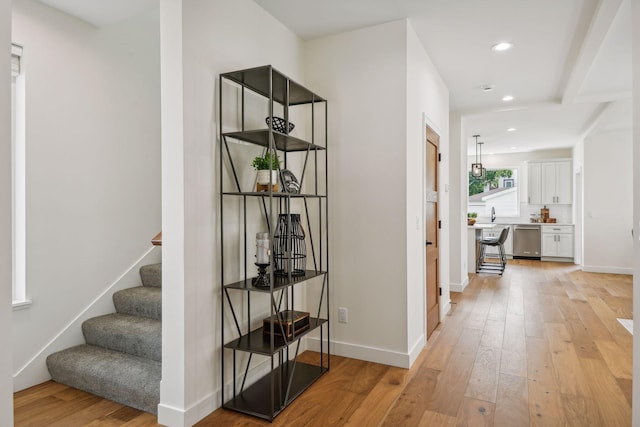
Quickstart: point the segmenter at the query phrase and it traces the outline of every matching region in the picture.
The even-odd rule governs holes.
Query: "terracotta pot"
[[[475,218],[469,218],[468,217],[467,222],[469,226],[473,226],[475,224],[476,220]]]

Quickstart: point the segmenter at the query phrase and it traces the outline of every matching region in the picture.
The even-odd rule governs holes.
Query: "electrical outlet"
[[[341,323],[348,323],[348,309],[344,307],[339,307],[338,310],[338,322]]]

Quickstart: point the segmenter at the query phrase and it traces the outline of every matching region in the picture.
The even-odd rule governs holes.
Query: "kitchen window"
[[[500,169],[486,169],[482,177],[476,178],[469,172],[468,212],[476,212],[479,217],[491,217],[492,207],[498,216],[503,217],[519,217],[519,183],[518,168],[502,168]]]

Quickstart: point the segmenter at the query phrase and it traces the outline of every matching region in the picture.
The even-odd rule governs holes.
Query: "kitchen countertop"
[[[484,227],[488,225],[490,226],[505,225],[529,225],[552,226],[574,226],[574,223],[542,223],[520,222],[516,222],[498,221],[494,223],[477,223],[473,226],[468,226],[468,228],[494,228],[492,227]]]
[[[477,223],[472,226],[467,225],[469,229],[487,229],[496,227],[499,224],[495,223]]]

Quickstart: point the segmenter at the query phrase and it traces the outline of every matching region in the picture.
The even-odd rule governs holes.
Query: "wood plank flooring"
[[[334,356],[330,371],[271,423],[225,410],[217,410],[200,422],[197,426],[376,426],[631,426],[632,337],[615,318],[632,316],[632,280],[630,276],[584,273],[571,264],[510,260],[503,276],[483,274],[474,276],[464,294],[452,293],[452,310],[436,331],[412,369],[408,370]],[[157,417],[51,382],[14,394],[15,426],[156,426]],[[312,359],[313,352],[301,356]]]

